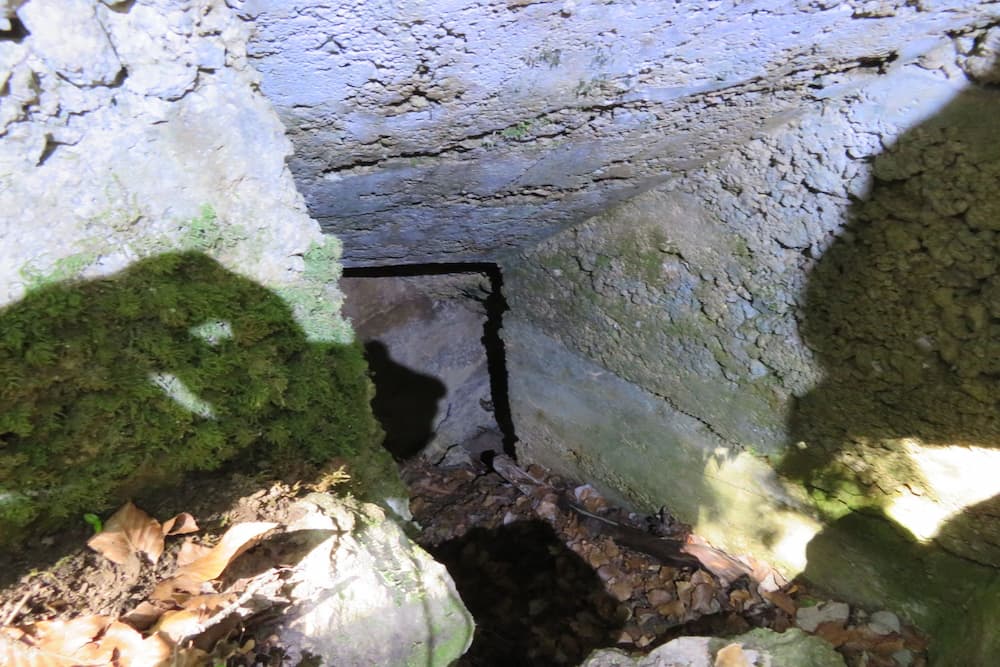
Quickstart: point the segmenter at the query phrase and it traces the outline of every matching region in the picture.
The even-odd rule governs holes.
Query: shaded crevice
[[[12,16],[6,19],[9,24],[9,28],[5,30],[0,30],[0,41],[12,41],[15,43],[20,44],[30,33],[19,18],[16,16]]]
[[[484,262],[456,262],[452,263],[424,263],[355,267],[344,267],[343,278],[407,278],[427,276],[442,276],[454,274],[480,274],[486,277],[490,286],[486,293],[465,293],[466,297],[471,298],[482,304],[485,314],[481,342],[485,351],[493,417],[501,434],[504,453],[514,456],[514,445],[517,441],[510,406],[505,346],[500,333],[503,326],[503,315],[509,308],[502,291],[503,279],[500,268],[497,264]]]

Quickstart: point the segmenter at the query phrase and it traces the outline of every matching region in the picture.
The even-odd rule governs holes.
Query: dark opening
[[[480,294],[465,294],[470,298],[477,300],[483,305],[486,315],[481,341],[485,350],[494,418],[503,438],[503,449],[506,454],[514,457],[514,445],[517,441],[510,409],[505,347],[500,334],[504,312],[509,308],[502,291],[503,281],[501,269],[497,264],[482,262],[463,262],[459,263],[434,263],[355,267],[345,267],[342,274],[346,278],[376,278],[438,276],[453,274],[480,274],[486,276],[489,282],[489,292],[484,296]],[[374,366],[382,358],[377,354],[373,357],[369,349],[369,363]],[[380,408],[377,398],[373,405],[377,417],[382,418],[378,413]]]
[[[21,43],[30,33],[18,17],[14,16],[8,18],[9,26],[8,30],[0,30],[0,40],[8,40],[17,43]]]

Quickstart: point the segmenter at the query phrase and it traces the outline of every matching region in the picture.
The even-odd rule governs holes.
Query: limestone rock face
[[[0,166],[0,205],[6,212],[0,221],[0,305],[19,298],[29,286],[45,278],[90,278],[120,270],[135,260],[167,250],[199,250],[211,255],[231,270],[275,289],[291,288],[303,273],[303,256],[312,245],[326,242],[315,222],[309,218],[283,160],[292,148],[271,106],[256,89],[257,77],[244,56],[248,29],[221,0],[139,0],[133,3],[102,3],[95,0],[32,0],[5,4],[2,12],[14,38],[0,40]],[[318,326],[326,340],[348,340],[350,332],[339,317],[329,312]],[[340,297],[331,283],[323,288],[334,312]],[[319,317],[315,308],[297,307],[296,314],[304,320]],[[193,230],[192,220],[201,220],[199,230]],[[327,255],[336,256],[334,240]]]
[[[122,65],[103,27],[97,18],[95,4],[88,0],[37,0],[20,8],[19,14],[32,38],[35,48],[45,64],[62,77],[76,85],[107,85],[115,81],[122,69]]]
[[[1000,163],[991,111],[1000,104],[995,85],[982,85],[998,68],[985,65],[995,29],[971,26],[959,37],[944,36],[913,59],[900,58],[861,86],[812,102],[789,122],[758,132],[736,149],[535,246],[505,267],[511,314],[506,324],[513,412],[522,454],[617,491],[649,511],[665,502],[710,539],[736,552],[747,550],[829,586],[848,599],[898,609],[928,629],[949,626],[953,608],[996,580],[999,484],[993,474],[999,455],[996,288],[1000,272],[996,183]],[[956,634],[936,646],[941,664],[975,664]],[[997,618],[992,605],[982,604],[980,624]],[[546,388],[557,384],[567,390],[556,396]]]
[[[315,0],[239,0],[232,3],[255,30],[249,51],[262,75],[262,90],[275,104],[297,149],[290,164],[313,216],[345,241],[347,265],[390,260],[400,262],[489,260],[534,242],[680,172],[729,152],[760,127],[784,122],[814,100],[841,95],[878,76],[881,70],[923,55],[948,32],[962,33],[969,24],[985,24],[1000,11],[991,2],[794,2],[775,0],[734,3],[610,3],[599,0],[556,1],[460,0],[322,3]]]
[[[407,538],[397,524],[387,519],[381,509],[371,505],[352,506],[325,494],[311,494],[301,504],[307,514],[288,530],[335,533],[310,551],[296,567],[290,582],[292,604],[277,630],[292,665],[312,655],[320,659],[318,664],[348,667],[371,665],[398,667],[417,664],[432,667],[448,667],[471,646],[474,624],[445,568]]]
[[[292,149],[245,56],[247,28],[221,0],[145,0],[108,4],[93,0],[5,2],[0,11],[9,28],[0,35],[0,340],[0,459],[0,524],[5,537],[32,521],[77,515],[88,502],[97,505],[129,475],[149,481],[142,467],[167,471],[219,465],[219,453],[264,446],[268,436],[300,447],[311,435],[289,437],[285,426],[236,434],[234,392],[221,389],[236,373],[218,373],[237,347],[270,359],[254,368],[238,367],[257,379],[239,384],[271,387],[241,402],[258,416],[279,404],[301,415],[319,402],[291,397],[293,384],[276,378],[273,372],[289,372],[293,349],[326,355],[352,342],[352,332],[339,313],[339,241],[324,236],[307,212],[283,159]],[[377,429],[368,406],[369,386],[358,350],[341,355],[351,380],[335,391],[324,422],[376,445]],[[252,303],[285,324],[271,328],[233,296],[241,289],[260,294]],[[169,442],[170,465],[156,462],[149,451],[159,437]],[[290,347],[260,342],[280,329],[289,334]],[[175,273],[179,263],[200,268],[211,280]],[[356,405],[357,425],[329,413]],[[204,307],[211,282],[225,308]],[[88,484],[91,469],[107,472],[111,478]],[[34,465],[55,468],[51,473],[25,474]],[[242,316],[256,321],[240,333]],[[140,329],[138,321],[162,323]],[[48,456],[26,455],[43,448]]]

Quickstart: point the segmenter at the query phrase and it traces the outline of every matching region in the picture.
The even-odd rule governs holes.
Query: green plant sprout
[[[103,523],[99,516],[93,513],[85,513],[83,516],[83,520],[93,528],[95,534],[100,534],[103,530]]]

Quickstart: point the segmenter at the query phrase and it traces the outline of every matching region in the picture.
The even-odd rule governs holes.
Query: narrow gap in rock
[[[45,134],[45,143],[42,151],[36,163],[36,167],[41,166],[54,154],[60,143],[54,140],[51,134]]]
[[[386,432],[385,447],[401,462],[419,454],[435,462],[458,455],[453,448],[462,448],[475,458],[501,452],[512,455],[516,439],[509,405],[504,345],[499,333],[507,305],[502,293],[502,276],[498,265],[490,263],[434,263],[345,268],[341,284],[346,296],[345,309],[365,347],[376,390],[372,408]]]
[[[30,34],[20,19],[14,16],[7,19],[9,26],[6,30],[0,30],[0,41],[12,41],[19,44]]]

